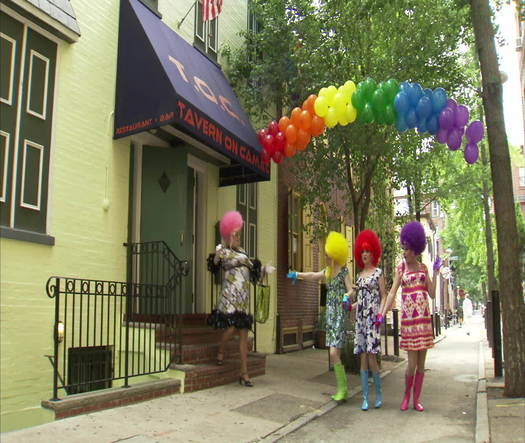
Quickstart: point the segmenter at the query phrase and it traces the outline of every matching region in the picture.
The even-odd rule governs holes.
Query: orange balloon
[[[295,155],[296,151],[296,147],[287,143],[284,149],[284,153],[286,157],[291,157]]]
[[[298,133],[297,132],[297,128],[292,124],[290,124],[285,130],[286,140],[288,144],[295,144],[297,137]]]
[[[318,97],[314,94],[311,94],[303,103],[302,108],[303,110],[307,110],[311,115],[315,115],[314,106],[315,101],[317,98]]]
[[[311,122],[310,131],[311,135],[315,137],[320,135],[324,132],[325,128],[325,126],[324,119],[315,115],[314,115]]]
[[[281,132],[285,133],[285,131],[287,127],[290,123],[290,119],[286,116],[284,116],[280,118],[278,125]]]
[[[301,151],[305,149],[308,144],[309,144],[311,137],[309,133],[302,129],[299,129],[297,133],[297,141],[296,143],[297,149],[301,150]]]
[[[303,110],[300,115],[299,117],[300,123],[300,128],[301,128],[308,132],[310,128],[312,119],[312,115],[306,110]]]
[[[296,128],[300,127],[300,115],[302,111],[302,109],[298,107],[297,107],[293,109],[291,113],[291,124],[293,124]]]

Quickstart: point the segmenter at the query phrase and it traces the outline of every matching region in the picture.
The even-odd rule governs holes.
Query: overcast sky
[[[497,21],[500,26],[500,32],[505,39],[507,44],[498,48],[501,70],[507,73],[509,79],[503,85],[503,93],[505,120],[505,124],[509,143],[516,145],[521,145],[525,144],[524,138],[523,121],[521,101],[519,71],[519,54],[516,50],[517,31],[514,16],[515,6],[513,1],[511,5],[505,5],[497,17]]]

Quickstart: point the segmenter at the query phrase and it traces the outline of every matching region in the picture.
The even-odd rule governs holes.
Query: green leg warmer
[[[337,383],[337,390],[336,394],[332,396],[333,401],[342,402],[346,401],[347,397],[347,392],[346,375],[344,367],[341,363],[335,363],[334,366],[334,372],[336,377]]]

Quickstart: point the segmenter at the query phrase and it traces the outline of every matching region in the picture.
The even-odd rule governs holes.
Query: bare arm
[[[398,270],[396,270],[396,274],[391,288],[386,299],[386,301],[383,306],[383,310],[381,312],[384,317],[386,314],[391,308],[395,298],[396,294],[401,282],[401,272]]]
[[[300,279],[307,281],[319,281],[323,279],[324,277],[324,269],[323,271],[315,272],[297,272],[297,278]]]
[[[384,309],[386,302],[386,285],[384,275],[381,275],[379,279],[379,283],[380,301],[381,299],[380,304],[379,313],[382,313]]]
[[[434,270],[433,275],[433,277],[431,278],[427,268],[428,267],[424,266],[425,273],[427,274],[427,289],[429,296],[433,299],[435,299],[436,283],[438,273],[439,275],[439,270]]]

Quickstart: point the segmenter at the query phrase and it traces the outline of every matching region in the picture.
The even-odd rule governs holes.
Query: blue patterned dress
[[[356,327],[355,328],[354,353],[359,354],[363,352],[377,354],[380,350],[380,329],[374,325],[380,306],[381,299],[379,287],[379,280],[382,275],[382,270],[377,267],[373,273],[363,278],[359,276],[356,282],[358,287],[357,292]]]
[[[348,273],[348,269],[344,266],[337,275],[327,283],[326,318],[326,344],[331,347],[342,348],[346,338],[346,329],[345,324],[347,313],[343,310],[342,301],[344,295],[347,291],[345,283],[345,278]]]

